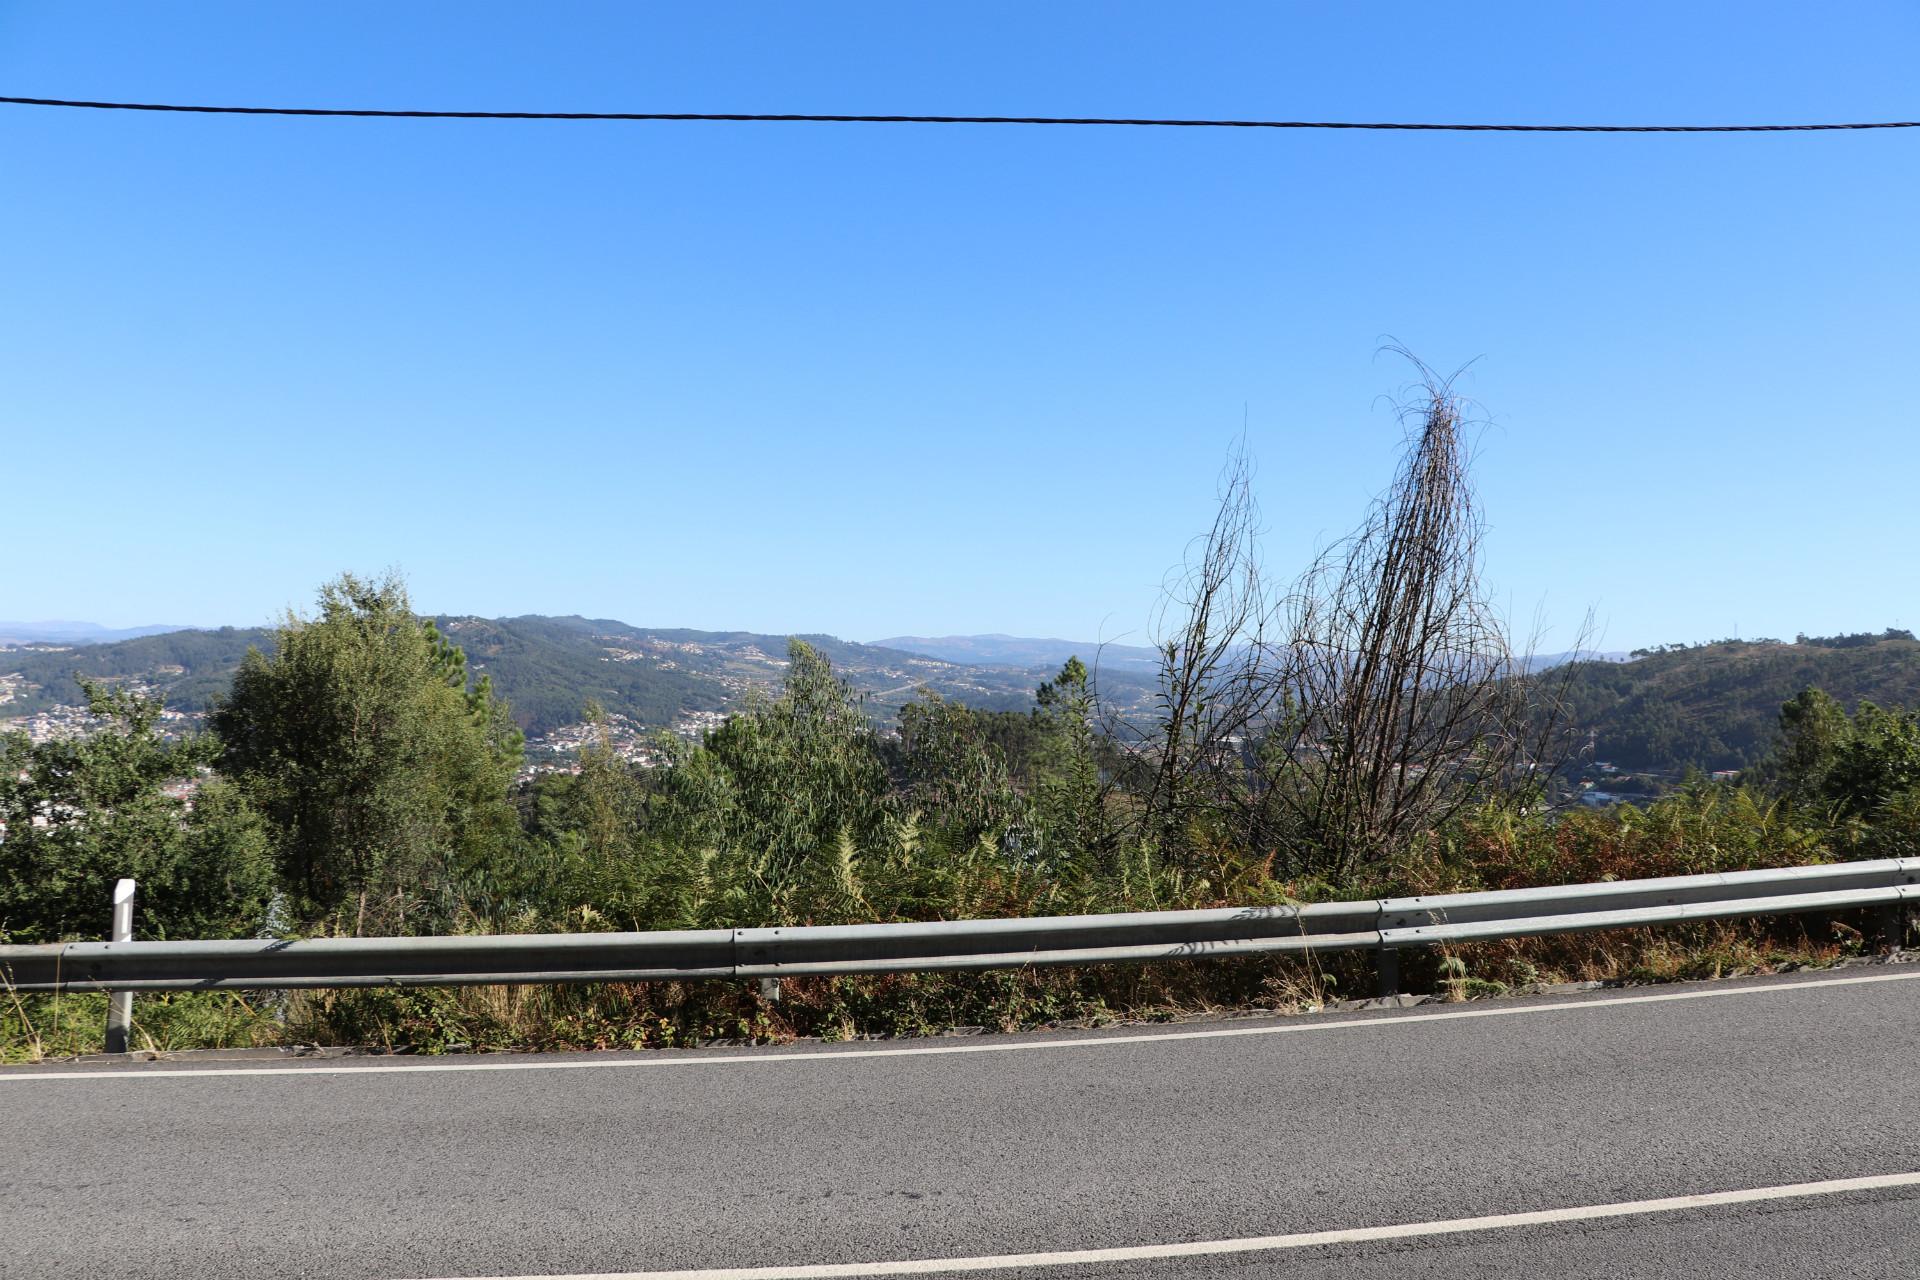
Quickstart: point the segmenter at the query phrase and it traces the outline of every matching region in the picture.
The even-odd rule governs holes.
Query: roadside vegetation
[[[923,693],[883,731],[817,648],[794,640],[781,694],[754,698],[699,742],[662,739],[663,766],[635,769],[603,734],[580,753],[577,770],[515,782],[523,742],[504,703],[394,581],[340,577],[242,663],[204,735],[166,741],[155,704],[108,685],[86,686],[102,731],[67,742],[0,742],[0,939],[21,943],[103,935],[115,877],[139,879],[138,937],[163,938],[629,930],[1040,915],[1309,901],[1536,885],[1920,854],[1920,725],[1912,713],[1803,692],[1781,709],[1772,747],[1742,785],[1698,779],[1644,806],[1570,806],[1564,782],[1581,737],[1571,668],[1533,672],[1479,583],[1482,523],[1472,496],[1462,407],[1446,382],[1428,377],[1412,399],[1402,467],[1355,531],[1287,582],[1269,580],[1248,458],[1226,468],[1217,520],[1167,587],[1155,714],[1118,716],[1101,703],[1097,653],[1067,662],[1023,711],[984,711]],[[1367,957],[1335,956],[1320,964],[1254,958],[1102,969],[790,980],[776,1003],[742,983],[182,995],[137,1000],[135,1045],[159,1048],[317,1043],[429,1050],[630,1046],[1015,1027],[1247,1007],[1307,1008],[1371,993]],[[1670,980],[1826,962],[1867,947],[1857,918],[1833,917],[1516,941],[1409,959],[1408,983],[1458,1000],[1557,980]],[[97,1049],[102,997],[0,993],[0,1058],[19,1059]]]

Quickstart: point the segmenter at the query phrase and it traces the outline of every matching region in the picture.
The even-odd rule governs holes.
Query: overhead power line
[[[752,123],[982,125],[1318,130],[1541,133],[1777,133],[1920,128],[1920,120],[1834,123],[1672,125],[1373,122],[1294,120],[764,113],[489,111],[245,106],[102,101],[0,96],[0,104],[78,109],[246,116],[413,119]]]

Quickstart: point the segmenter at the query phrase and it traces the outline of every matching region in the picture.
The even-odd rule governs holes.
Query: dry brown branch
[[[1556,766],[1569,668],[1543,674],[1529,670],[1534,638],[1517,649],[1481,578],[1484,523],[1473,497],[1465,408],[1452,383],[1397,347],[1419,372],[1417,388],[1402,406],[1408,441],[1396,478],[1353,533],[1323,551],[1277,601],[1261,574],[1250,459],[1241,447],[1226,466],[1216,520],[1166,587],[1156,639],[1162,658],[1158,718],[1151,728],[1110,730],[1133,754],[1130,788],[1139,798],[1141,834],[1170,855],[1189,850],[1198,826],[1275,856],[1283,873],[1342,879],[1392,856],[1469,805],[1533,803]]]
[[[1291,714],[1267,742],[1263,798],[1272,837],[1296,869],[1338,878],[1396,854],[1416,834],[1436,827],[1470,804],[1523,801],[1546,766],[1548,740],[1558,728],[1556,679],[1539,679],[1487,597],[1481,577],[1484,525],[1471,484],[1464,406],[1452,383],[1397,347],[1419,372],[1418,390],[1401,410],[1410,427],[1406,453],[1393,483],[1353,533],[1324,552],[1302,575],[1287,600],[1286,702]]]

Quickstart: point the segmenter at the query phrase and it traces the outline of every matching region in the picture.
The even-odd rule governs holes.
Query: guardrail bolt
[[[104,1050],[111,1055],[128,1053],[133,994],[130,990],[110,992]],[[132,913],[136,884],[134,880],[124,878],[117,881],[112,900],[111,942],[126,942],[132,939]]]

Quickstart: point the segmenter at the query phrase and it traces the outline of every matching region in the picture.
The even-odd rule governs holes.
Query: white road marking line
[[[1239,1254],[1511,1229],[1868,1191],[1920,1187],[1920,1171],[1536,1211],[1324,1231],[1182,1243],[998,1255],[853,1263],[499,1277],[494,1280],[834,1280],[845,1277],[881,1277],[1151,1261]]]
[[[905,1047],[788,1052],[775,1048],[731,1054],[611,1058],[567,1058],[520,1061],[451,1060],[355,1065],[339,1060],[271,1066],[148,1069],[137,1065],[107,1070],[27,1070],[0,1066],[0,1084],[30,1080],[71,1080],[370,1075],[394,1073],[495,1072],[709,1066],[1016,1052],[1396,1027],[1437,1022],[1560,1013],[1640,1005],[1775,994],[1820,988],[1864,985],[1920,979],[1920,969],[1906,972],[1570,1001],[1564,1004],[1488,1005],[1439,1012],[1321,1020],[1320,1016],[1276,1025],[1081,1037],[1050,1036],[1026,1041],[920,1045]]]

